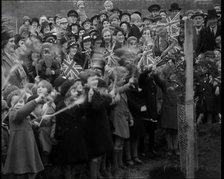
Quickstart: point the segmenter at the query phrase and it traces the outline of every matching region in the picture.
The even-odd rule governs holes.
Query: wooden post
[[[185,36],[184,47],[184,51],[186,62],[186,89],[185,104],[185,108],[186,120],[188,125],[187,136],[187,142],[186,161],[186,178],[194,178],[195,170],[195,157],[194,144],[195,140],[194,131],[194,114],[193,85],[193,25],[192,20],[186,18],[185,23]]]

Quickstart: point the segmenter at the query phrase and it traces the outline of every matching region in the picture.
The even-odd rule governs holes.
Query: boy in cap
[[[75,10],[70,10],[70,12],[69,10],[67,14],[68,20],[68,25],[71,25],[73,23],[77,23],[79,15],[78,14]]]
[[[159,15],[161,7],[157,4],[154,4],[148,7],[148,11],[151,13],[152,17],[156,17],[154,16]]]

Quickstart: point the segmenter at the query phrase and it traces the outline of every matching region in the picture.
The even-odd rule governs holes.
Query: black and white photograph
[[[1,29],[1,97],[1,178],[6,179],[219,179],[223,178],[221,170],[221,135],[222,122],[221,98],[222,94],[221,79],[221,0],[2,0]]]

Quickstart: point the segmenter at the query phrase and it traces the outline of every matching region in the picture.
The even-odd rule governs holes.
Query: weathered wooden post
[[[186,18],[185,23],[185,36],[184,47],[184,51],[186,62],[186,87],[185,106],[185,110],[186,120],[188,125],[187,136],[187,143],[186,162],[186,178],[194,178],[195,172],[195,150],[194,146],[195,142],[194,129],[194,104],[193,83],[193,25],[192,20]]]

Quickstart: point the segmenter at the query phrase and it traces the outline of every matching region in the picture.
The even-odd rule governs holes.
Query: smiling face
[[[85,30],[89,30],[91,26],[91,23],[90,22],[86,22],[86,24],[85,22],[83,26]]]
[[[77,46],[72,46],[71,48],[70,46],[69,53],[72,57],[73,56],[77,53]]]
[[[123,43],[124,41],[124,34],[120,31],[119,31],[116,36],[116,40],[120,43]]]
[[[83,43],[83,46],[85,50],[87,50],[91,48],[91,41],[87,41]]]
[[[103,34],[103,38],[106,43],[109,43],[111,40],[111,33],[108,31],[107,31]]]

